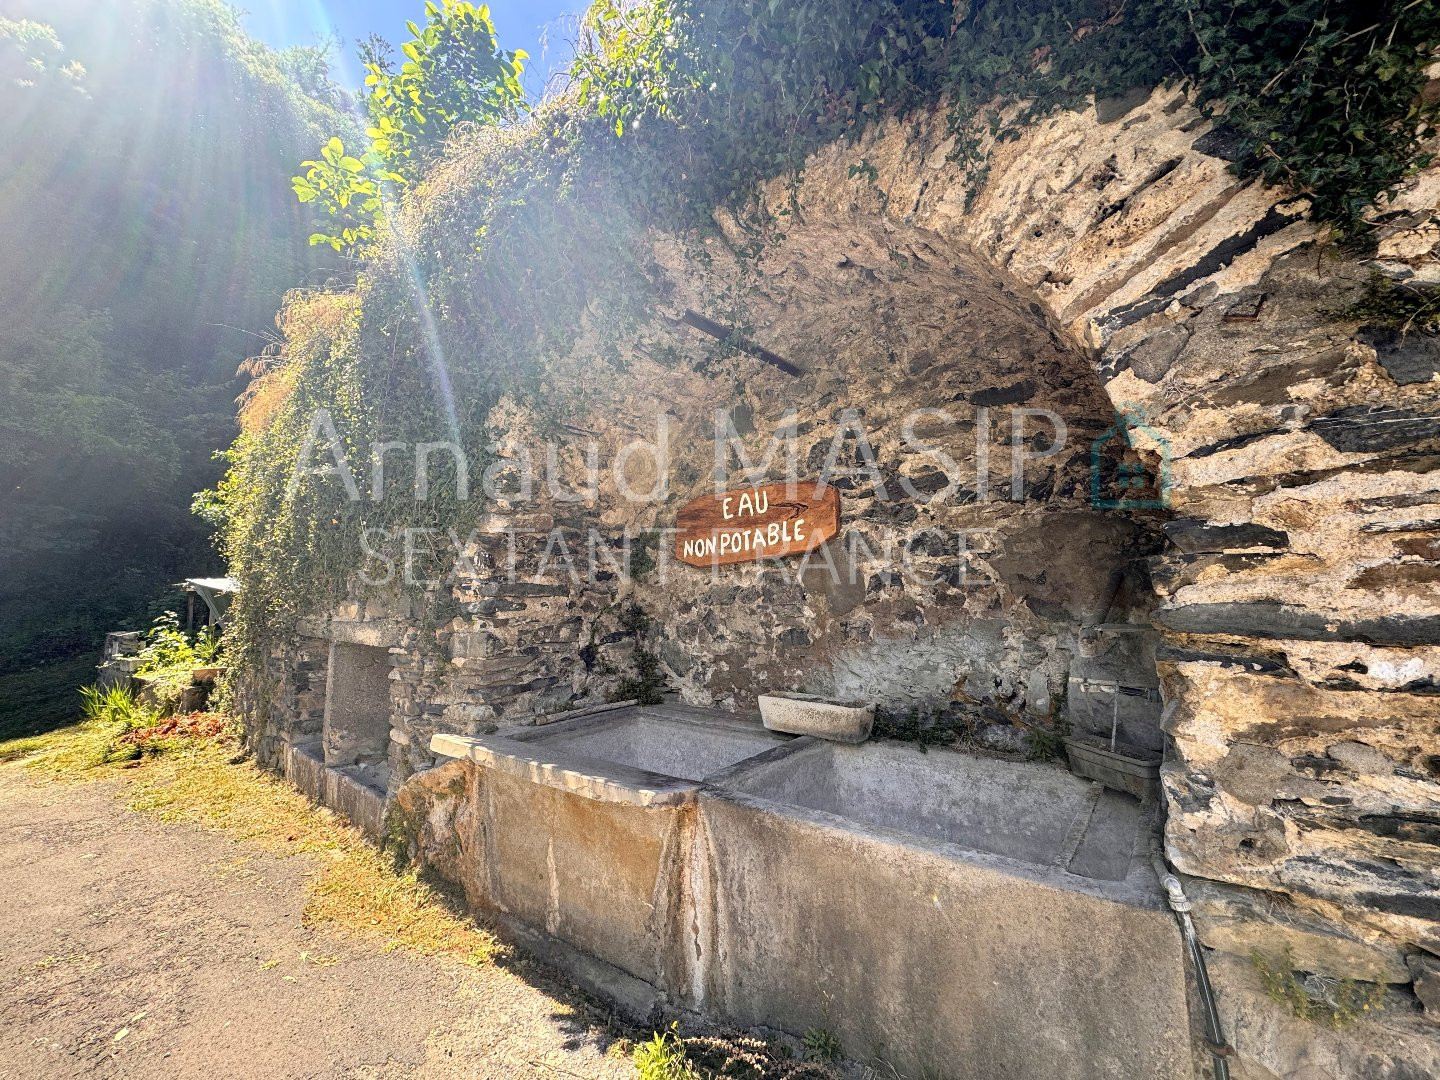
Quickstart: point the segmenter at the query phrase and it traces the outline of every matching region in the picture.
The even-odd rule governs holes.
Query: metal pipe
[[[1157,838],[1151,838],[1151,864],[1181,927],[1183,936],[1194,967],[1206,1023],[1205,1042],[1213,1061],[1215,1080],[1229,1080],[1228,1058],[1234,1056],[1235,1051],[1225,1040],[1222,1029],[1215,997],[1200,942],[1191,917],[1192,905],[1185,893],[1181,881],[1168,869]]]

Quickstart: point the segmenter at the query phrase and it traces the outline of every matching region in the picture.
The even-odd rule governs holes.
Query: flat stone
[[[1408,956],[1406,960],[1409,972],[1413,978],[1413,990],[1423,1005],[1426,1017],[1440,1023],[1440,958],[1426,953],[1415,953]]]
[[[1273,639],[1332,641],[1361,641],[1376,645],[1440,645],[1440,616],[1380,616],[1368,619],[1339,619],[1303,608],[1269,601],[1243,603],[1197,604],[1157,610],[1152,617],[1157,624],[1178,632],[1208,635],[1237,635]]]
[[[445,757],[470,761],[512,775],[598,801],[628,803],[642,807],[675,806],[693,801],[698,785],[671,777],[573,753],[541,743],[523,742],[499,736],[470,737],[437,734],[431,738],[430,751]]]
[[[1424,414],[1411,409],[1376,406],[1353,406],[1313,420],[1308,428],[1326,441],[1334,449],[1350,453],[1376,452],[1407,447],[1440,439],[1440,417]]]
[[[1440,338],[1414,330],[1404,334],[1392,327],[1367,325],[1360,328],[1356,336],[1376,350],[1376,358],[1396,383],[1403,385],[1430,382],[1440,370]]]
[[[1231,551],[1258,548],[1286,548],[1289,544],[1289,537],[1285,532],[1254,523],[1213,525],[1196,518],[1178,518],[1166,523],[1164,527],[1165,534],[1175,545],[1188,554]]]
[[[1277,956],[1289,949],[1297,969],[1368,982],[1405,983],[1412,977],[1399,947],[1363,941],[1289,906],[1285,896],[1200,880],[1186,882],[1186,889],[1193,903],[1197,930],[1205,946],[1248,959],[1253,952]]]
[[[1095,105],[1096,121],[1101,124],[1108,124],[1121,119],[1148,101],[1151,95],[1151,87],[1139,86],[1115,96],[1096,100]]]

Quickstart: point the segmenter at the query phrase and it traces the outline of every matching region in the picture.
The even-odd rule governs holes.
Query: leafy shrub
[[[218,659],[220,654],[220,638],[212,626],[204,628],[191,637],[180,629],[178,614],[173,611],[167,611],[155,619],[139,654],[140,663],[137,674],[148,675],[183,668],[188,671],[198,667],[212,666]]]
[[[214,666],[220,656],[221,647],[219,635],[212,627],[203,628],[192,637],[180,629],[178,615],[175,611],[167,611],[155,619],[139,654],[138,677],[147,681],[152,695],[162,711],[168,714],[177,708],[186,689],[192,685],[194,669]]]
[[[701,1080],[700,1075],[687,1059],[684,1042],[678,1032],[678,1024],[673,1023],[667,1031],[655,1033],[651,1039],[636,1045],[632,1058],[641,1080]]]
[[[328,244],[335,250],[359,255],[370,247],[403,188],[415,182],[439,154],[452,130],[461,122],[494,123],[514,118],[523,107],[524,92],[519,81],[526,53],[500,50],[488,8],[457,0],[426,2],[427,25],[407,24],[413,39],[402,45],[405,62],[396,69],[386,48],[370,43],[362,52],[366,74],[369,149],[360,158],[350,154],[339,136],[329,139],[318,158],[302,162],[305,173],[291,180],[300,202],[313,203],[334,219],[333,231],[312,234],[310,244]]]
[[[1421,149],[1440,112],[1440,103],[1422,101],[1426,65],[1440,33],[1440,8],[1404,0],[1341,6],[1322,0],[1139,0],[1026,0],[945,5],[921,0],[859,0],[848,5],[812,0],[777,5],[769,0],[650,0],[637,6],[602,0],[587,15],[593,46],[576,61],[579,100],[621,134],[667,122],[731,194],[757,180],[800,168],[811,148],[857,129],[867,119],[950,100],[956,154],[977,184],[986,173],[985,143],[1017,138],[1022,126],[1053,111],[1155,85],[1188,83],[1207,114],[1217,120],[1234,171],[1311,197],[1315,216],[1357,234],[1367,207],[1428,158]]]

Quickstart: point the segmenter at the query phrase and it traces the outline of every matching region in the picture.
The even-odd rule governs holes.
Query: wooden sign
[[[713,566],[802,554],[812,550],[837,535],[839,528],[839,491],[828,484],[817,498],[814,484],[802,483],[790,488],[785,482],[696,498],[680,509],[677,517],[676,560],[695,566]]]

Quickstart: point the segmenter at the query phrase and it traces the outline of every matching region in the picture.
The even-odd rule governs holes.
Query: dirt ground
[[[193,826],[161,824],[128,810],[116,797],[119,781],[36,786],[18,765],[0,765],[0,1077],[25,1080],[74,1077],[199,1078],[463,1078],[474,1080],[578,1077],[593,1080],[634,1077],[633,1067],[613,1052],[599,1013],[542,969],[516,961],[471,968],[452,960],[381,950],[378,944],[300,925],[310,856],[274,857]]]

